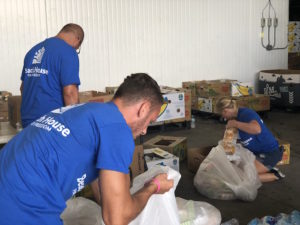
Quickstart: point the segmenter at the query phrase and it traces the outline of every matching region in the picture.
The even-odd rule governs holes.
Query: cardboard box
[[[0,102],[1,100],[4,101],[8,101],[8,97],[13,95],[9,92],[7,91],[0,91]]]
[[[22,124],[21,121],[21,110],[20,112],[22,98],[20,97],[22,96],[9,96],[8,99],[8,115],[11,126],[13,126],[15,128],[17,127],[17,123]]]
[[[195,173],[197,172],[199,167],[202,162],[206,157],[214,146],[207,146],[205,147],[201,147],[189,148],[187,151],[187,158],[188,168],[191,172]]]
[[[191,91],[190,89],[178,88],[172,88],[168,87],[168,89],[173,90],[177,92],[184,92],[184,103],[185,113],[185,117],[176,119],[169,120],[163,121],[166,123],[174,123],[187,121],[191,121],[191,105],[192,101],[191,96]]]
[[[255,94],[257,95],[249,96],[232,97],[232,99],[236,100],[238,106],[241,107],[246,107],[254,110],[255,111],[266,111],[270,110],[270,97],[265,95]],[[198,100],[198,110],[204,112],[213,113],[217,113],[215,108],[218,100],[218,98],[203,98],[199,97]]]
[[[221,80],[206,80],[199,82],[196,83],[196,93],[198,97],[204,97],[206,98],[211,97],[230,96],[231,96],[231,83],[236,80],[223,79],[219,79]]]
[[[9,121],[8,112],[9,111],[0,111],[0,122],[5,122]]]
[[[144,150],[142,145],[137,145],[135,148],[133,157],[132,162],[130,166],[131,177],[132,179],[138,175],[144,172],[145,171],[144,164]]]
[[[0,91],[0,112],[2,112],[0,117],[0,121],[8,121],[9,120],[5,119],[7,117],[8,119],[8,97],[13,95],[9,92],[5,91]],[[1,119],[2,117],[2,120]]]
[[[197,109],[198,102],[198,98],[199,96],[197,94],[196,87],[196,83],[198,83],[201,81],[188,81],[186,82],[182,82],[182,86],[183,88],[191,91],[191,109]]]
[[[8,102],[6,101],[0,100],[0,112],[8,112]]]
[[[284,150],[283,154],[282,159],[281,161],[276,164],[278,165],[285,165],[290,163],[290,143],[289,143],[286,141],[279,139],[277,139],[280,146],[281,146],[285,149]]]
[[[79,99],[80,103],[91,102],[107,102],[112,100],[113,96],[114,95],[108,95],[107,93],[99,92],[93,90],[91,91],[79,92]]]
[[[153,148],[149,149],[145,149],[144,151],[144,155],[146,163],[148,169],[150,169],[156,165],[168,166],[173,169],[179,172],[179,158],[176,156],[159,148]]]
[[[181,118],[185,118],[185,101],[184,92],[183,90],[179,92],[174,89],[171,89],[167,87],[161,87],[161,92],[163,93],[163,97],[165,101],[165,104],[161,107],[161,111],[156,121],[157,122],[158,122],[177,119]]]
[[[164,150],[178,157],[179,157],[180,161],[184,160],[186,158],[187,150],[187,138],[185,137],[162,136],[161,136],[157,136],[153,138],[144,143],[143,145],[145,149],[155,148],[159,148]]]
[[[254,94],[254,89],[253,85],[249,82],[232,82],[231,85],[231,96],[250,96]]]
[[[114,95],[118,88],[119,87],[115,86],[113,87],[106,87],[105,89],[107,94]]]

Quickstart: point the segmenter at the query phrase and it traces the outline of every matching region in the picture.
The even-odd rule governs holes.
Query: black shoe
[[[278,179],[279,180],[283,179],[284,177],[285,179],[285,175],[276,167],[273,168],[269,171],[274,174]]]

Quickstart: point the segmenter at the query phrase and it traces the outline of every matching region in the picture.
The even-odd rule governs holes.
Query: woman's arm
[[[247,133],[256,135],[261,133],[261,127],[259,123],[255,120],[253,120],[247,123],[248,122],[242,122],[235,120],[229,120],[226,126],[228,128],[229,128],[233,127],[243,131]]]

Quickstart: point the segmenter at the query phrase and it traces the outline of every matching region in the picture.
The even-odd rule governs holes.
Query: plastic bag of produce
[[[201,164],[194,178],[194,185],[200,193],[210,198],[216,199],[227,200],[240,199],[246,201],[253,201],[257,195],[257,190],[261,185],[254,163],[255,157],[250,151],[244,148],[239,144],[237,144],[235,153],[238,157],[239,160],[235,161],[229,161],[222,147],[220,146],[214,147],[209,154]]]

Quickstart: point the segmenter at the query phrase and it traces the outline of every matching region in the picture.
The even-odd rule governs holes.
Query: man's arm
[[[22,96],[23,90],[23,80],[20,86],[20,90]]]
[[[79,103],[79,98],[78,89],[77,85],[68,85],[64,87],[63,90],[64,105],[67,106],[67,105],[71,105]]]
[[[142,211],[151,195],[155,194],[158,188],[154,181],[147,184],[139,191],[133,195],[130,194],[130,180],[129,175],[124,174],[119,172],[107,170],[100,170],[99,174],[100,182],[100,186],[102,209],[102,213],[103,219],[106,225],[118,224],[119,225],[123,224],[127,224],[136,217]],[[173,180],[167,180],[167,174],[161,174],[156,177],[160,185],[160,194],[164,193],[173,187]]]

